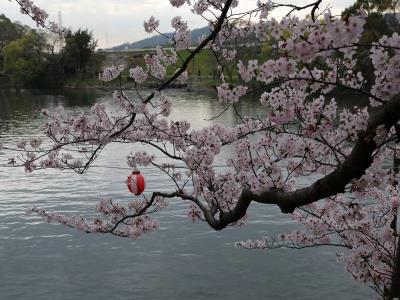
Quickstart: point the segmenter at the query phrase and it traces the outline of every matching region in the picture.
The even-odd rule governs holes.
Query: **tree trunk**
[[[393,270],[391,286],[390,293],[390,299],[396,299],[396,298],[400,299],[400,238],[398,235],[397,238],[397,248],[395,260],[394,270]]]
[[[392,224],[392,228],[396,233],[397,231],[396,238],[397,239],[396,246],[396,250],[393,273],[392,276],[392,280],[390,290],[390,298],[388,299],[396,299],[396,298],[400,299],[400,237],[398,233],[397,227],[397,216],[395,216],[395,217]],[[393,169],[396,177],[400,170],[400,158],[396,156],[396,154],[395,153],[393,160]],[[398,183],[396,179],[395,178],[394,183],[396,186]]]

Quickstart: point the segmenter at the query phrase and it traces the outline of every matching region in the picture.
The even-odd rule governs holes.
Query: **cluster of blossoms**
[[[141,152],[136,152],[136,153],[129,156],[128,157],[128,165],[133,168],[134,168],[135,170],[138,165],[143,166],[149,166],[154,159],[154,155],[150,155],[144,151],[139,151]]]
[[[129,77],[139,84],[144,82],[150,78],[154,78],[160,80],[164,79],[166,75],[166,68],[170,65],[174,65],[177,61],[177,55],[176,51],[169,49],[167,50],[157,45],[155,54],[146,54],[144,58],[146,66],[144,70],[142,66],[136,66],[130,69],[129,70]],[[104,82],[108,82],[112,81],[120,76],[125,69],[124,64],[119,66],[112,66],[104,69],[102,73],[99,74],[99,81]],[[180,74],[178,79],[184,82],[187,78],[187,72],[185,71]]]
[[[57,34],[61,34],[64,30],[64,28],[60,27],[59,26],[56,22],[50,21],[47,22],[49,16],[47,12],[36,5],[35,6],[34,1],[28,0],[15,0],[19,6],[20,8],[20,12],[29,16],[32,20],[36,22],[36,26],[39,27],[45,28],[52,32]]]
[[[188,72],[186,71],[182,72],[177,78],[177,82],[178,81],[182,83],[186,82],[188,80],[189,76]],[[178,72],[179,72],[179,68],[178,70],[175,71]]]
[[[153,193],[151,198],[124,206],[110,200],[102,200],[97,208],[104,218],[88,222],[79,217],[71,218],[32,209],[47,219],[90,232],[108,232],[122,236],[136,237],[157,227],[157,222],[149,218],[148,213],[164,207],[166,198],[178,197],[191,202],[188,215],[192,220],[204,220],[212,227],[219,230],[229,225],[239,225],[246,217],[246,211],[251,201],[278,205],[284,213],[289,213],[302,229],[273,238],[237,243],[242,248],[270,249],[282,247],[299,248],[322,245],[329,245],[349,249],[340,259],[355,279],[370,284],[381,296],[390,286],[399,231],[393,223],[398,214],[399,194],[396,175],[387,165],[387,157],[399,156],[396,144],[398,140],[398,95],[400,91],[400,36],[396,33],[381,38],[371,45],[370,56],[374,70],[374,79],[366,79],[357,69],[357,45],[362,35],[367,16],[364,11],[345,20],[335,17],[328,11],[319,18],[300,19],[290,14],[279,21],[269,16],[277,4],[258,1],[256,9],[238,19],[256,12],[259,17],[256,23],[238,21],[229,11],[238,5],[238,1],[226,0],[198,1],[170,0],[174,7],[190,4],[194,13],[204,15],[213,10],[222,14],[221,18],[209,22],[212,32],[201,41],[202,48],[191,50],[187,59],[178,60],[178,51],[190,45],[190,32],[186,23],[179,17],[172,18],[171,24],[175,31],[172,40],[173,50],[158,47],[155,54],[145,56],[145,67],[133,67],[128,74],[139,84],[151,77],[161,82],[160,87],[146,97],[131,98],[122,91],[114,92],[113,98],[120,111],[109,113],[102,104],[96,104],[87,114],[69,117],[60,109],[44,113],[48,119],[45,129],[51,147],[46,149],[39,140],[24,141],[16,146],[23,152],[12,164],[23,164],[28,171],[44,167],[70,168],[83,173],[108,143],[117,142],[143,143],[153,147],[163,157],[158,159],[152,154],[142,151],[128,155],[127,164],[132,167],[157,167],[170,177],[176,192],[171,194]],[[231,127],[216,124],[193,130],[187,120],[173,121],[169,117],[174,102],[161,91],[171,82],[187,78],[186,65],[203,48],[237,69],[237,84],[225,82],[226,68],[221,66],[221,83],[216,87],[218,100],[234,108],[249,93],[261,91],[259,100],[264,109],[256,116],[243,116],[238,113],[238,124]],[[391,108],[378,110],[377,116],[368,106],[340,109],[332,93],[336,88],[369,98],[371,105]],[[249,39],[272,44],[270,57],[242,58],[234,48],[240,40],[245,48]],[[102,81],[110,81],[118,77],[123,67],[114,67],[104,71],[100,77]],[[153,32],[160,24],[153,16],[144,26],[147,32]],[[167,66],[175,65],[179,69],[167,79]],[[354,173],[340,188],[330,178],[340,181]],[[305,193],[308,200],[290,207],[296,201]],[[223,160],[219,154],[229,148],[227,157]],[[310,181],[315,182],[303,190],[299,187]],[[370,153],[359,159],[354,155]],[[215,167],[221,163],[228,168]],[[74,146],[78,151],[68,152]]]
[[[375,84],[371,90],[372,94],[387,101],[400,92],[400,54],[398,50],[394,52],[394,56],[389,53],[391,48],[400,49],[400,36],[398,33],[394,33],[391,37],[383,36],[376,44],[376,46],[371,48],[371,59],[375,69],[374,73],[376,77]],[[371,105],[379,105],[374,98],[371,98]],[[380,45],[386,46],[385,48]]]
[[[181,17],[177,16],[171,20],[171,25],[175,31],[171,39],[172,44],[173,43],[175,50],[180,50],[188,48],[190,46],[191,40],[190,30],[188,29],[187,22],[184,22]],[[159,21],[152,16],[147,22],[144,22],[144,28],[146,32],[151,33],[154,31],[156,31],[159,26]]]
[[[18,4],[20,5],[20,9],[22,14],[27,14],[33,18],[33,19],[36,23],[38,27],[45,27],[45,24],[48,17],[48,14],[42,9],[35,5],[34,5],[33,1],[27,0],[17,0]]]
[[[158,46],[156,49],[156,53],[152,55],[146,54],[144,58],[147,69],[147,73],[153,77],[160,80],[164,79],[166,74],[166,67],[170,65],[175,64],[177,60],[177,53],[173,50],[165,50]]]
[[[149,200],[139,201],[135,200],[130,202],[125,206],[119,204],[114,202],[108,198],[102,199],[96,207],[97,212],[103,215],[105,218],[94,218],[90,220],[77,216],[68,217],[64,215],[49,212],[35,207],[28,210],[28,213],[35,213],[43,217],[49,223],[60,223],[66,226],[75,228],[88,233],[111,233],[118,236],[131,238],[135,239],[146,233],[153,231],[159,228],[159,221],[150,218],[148,214],[143,215],[142,212],[151,204],[153,208],[152,213],[166,207],[166,204],[162,197],[154,197]]]
[[[218,97],[219,101],[222,102],[233,103],[238,102],[240,97],[246,95],[247,87],[245,86],[240,86],[240,85],[232,89],[230,89],[230,87],[228,83],[224,83],[217,87]]]
[[[269,0],[270,1],[265,2],[265,3],[259,0],[257,2],[257,6],[260,10],[260,13],[259,18],[262,19],[266,19],[270,13],[274,8],[274,6],[273,2]]]
[[[186,0],[170,0],[171,5],[175,7],[179,7],[185,4]]]
[[[159,20],[155,19],[155,17],[153,16],[151,16],[150,19],[143,24],[144,28],[147,33],[151,33],[157,29],[159,25]]]
[[[240,59],[238,65],[237,63],[238,71],[238,72],[243,81],[247,83],[251,81],[252,79],[256,77],[256,70],[258,70],[259,66],[258,68],[257,60],[252,60],[248,61],[248,67],[246,68],[241,60]]]
[[[145,82],[148,76],[148,74],[143,71],[142,67],[136,67],[129,70],[129,77],[134,79],[136,82],[140,83]]]
[[[99,81],[106,82],[112,81],[113,80],[118,77],[125,68],[124,64],[119,66],[112,66],[104,69],[103,71],[104,72],[99,74]]]
[[[387,226],[398,213],[399,201],[399,192],[398,187],[389,187],[385,190],[369,186],[355,199],[346,199],[342,194],[325,200],[324,202],[303,207],[292,215],[293,220],[302,225],[307,230],[298,230],[280,235],[276,238],[265,237],[261,240],[238,242],[235,246],[248,249],[272,249],[284,247],[298,249],[323,245],[330,245],[350,250],[345,256],[342,252],[338,257],[338,261],[344,262],[347,271],[351,273],[355,279],[379,288],[390,286],[395,252],[395,241],[397,234],[395,230]],[[377,200],[372,204],[365,203],[365,198]]]
[[[227,62],[232,61],[235,59],[237,52],[235,49],[231,50],[223,49],[222,52],[222,56]]]
[[[176,50],[180,50],[185,49],[189,47],[191,42],[191,36],[189,28],[188,30],[187,22],[185,22],[180,18],[182,17],[174,17],[171,22],[171,26],[175,29],[175,33],[173,34],[172,41]]]

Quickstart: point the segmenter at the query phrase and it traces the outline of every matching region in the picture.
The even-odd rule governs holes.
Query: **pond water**
[[[120,238],[109,235],[87,234],[58,225],[44,224],[41,218],[23,213],[27,207],[35,206],[69,214],[94,215],[95,205],[100,198],[109,196],[116,200],[126,201],[131,197],[123,181],[130,172],[125,163],[126,154],[136,150],[130,145],[110,145],[103,152],[93,168],[83,175],[65,171],[45,170],[27,174],[22,169],[0,168],[0,299],[108,299],[234,299],[360,299],[371,298],[372,292],[366,287],[354,282],[341,265],[336,263],[336,249],[325,247],[303,250],[252,251],[237,249],[233,246],[235,241],[260,238],[264,235],[273,235],[292,229],[296,226],[273,206],[253,205],[249,212],[248,226],[216,232],[203,223],[192,223],[186,216],[188,203],[172,199],[168,208],[159,214],[161,228],[136,240]],[[14,140],[39,135],[42,122],[37,112],[41,108],[53,109],[61,104],[70,112],[86,111],[95,101],[104,101],[108,107],[112,107],[110,96],[93,90],[71,90],[55,95],[26,91],[16,92],[0,91],[0,142],[7,143]],[[217,115],[225,107],[215,102],[211,95],[170,90],[169,94],[174,97],[174,114],[171,118],[194,120],[194,126],[211,123],[205,120]],[[171,190],[171,184],[154,169],[146,167],[143,171],[148,181],[147,190]],[[250,99],[239,106],[242,114],[251,115],[262,112],[262,108],[254,100]],[[232,124],[236,122],[234,111],[229,110],[214,122]],[[0,164],[4,164],[10,155],[6,150],[0,150]]]

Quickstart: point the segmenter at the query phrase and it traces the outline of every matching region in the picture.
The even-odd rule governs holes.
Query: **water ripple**
[[[264,252],[239,250],[232,246],[235,241],[251,238],[256,239],[268,234],[273,235],[294,228],[293,223],[276,209],[260,205],[253,205],[249,212],[249,223],[246,227],[215,232],[203,223],[193,223],[186,217],[188,203],[173,199],[167,209],[159,214],[161,229],[134,241],[107,235],[90,235],[57,225],[46,224],[37,216],[24,214],[26,207],[36,206],[71,215],[79,213],[88,216],[95,215],[94,205],[102,197],[110,196],[120,201],[129,201],[133,196],[127,192],[124,180],[130,172],[125,163],[126,154],[141,147],[133,149],[131,145],[110,145],[102,154],[95,167],[82,176],[71,173],[46,170],[28,175],[20,169],[0,168],[0,299],[40,299],[44,300],[91,299],[105,300],[114,299],[239,299],[350,299],[364,299],[371,294],[366,288],[352,282],[350,278],[335,261],[334,251],[322,249],[295,252],[287,251]],[[0,141],[5,143],[40,134],[42,119],[33,117],[39,108],[55,109],[61,102],[70,113],[79,113],[86,110],[97,99],[104,99],[109,109],[113,109],[113,103],[105,95],[86,91],[68,91],[63,95],[45,95],[23,91],[19,94],[0,91]],[[211,123],[203,120],[218,114],[224,107],[211,100],[211,96],[170,90],[169,95],[173,97],[176,108],[171,118],[195,120],[194,128]],[[154,168],[146,168],[143,172],[148,180],[148,190],[173,190],[174,186]],[[263,110],[257,103],[251,101],[239,107],[242,113],[250,115]],[[229,110],[217,121],[230,125],[237,121],[233,112]],[[11,154],[3,149],[0,153],[0,163],[5,162]]]

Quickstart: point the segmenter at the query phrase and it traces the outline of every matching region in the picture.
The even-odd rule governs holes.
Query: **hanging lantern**
[[[141,195],[145,188],[145,183],[144,176],[137,170],[132,171],[132,174],[127,177],[127,186],[130,192],[131,192],[136,195]]]

